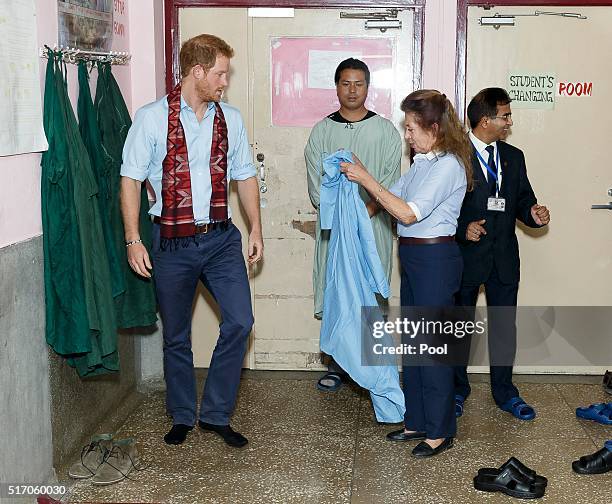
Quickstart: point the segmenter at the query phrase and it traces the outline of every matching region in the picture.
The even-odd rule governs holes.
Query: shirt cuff
[[[120,174],[122,177],[126,177],[143,182],[147,177],[147,173],[140,168],[136,166],[123,164],[121,167]]]
[[[413,202],[407,202],[407,203],[413,211],[416,217],[417,222],[422,220],[422,215],[419,209],[415,203]]]
[[[248,164],[247,167],[243,167],[240,171],[236,172],[231,172],[231,179],[240,181],[248,179],[257,175],[257,170],[254,165],[251,164],[249,168]]]

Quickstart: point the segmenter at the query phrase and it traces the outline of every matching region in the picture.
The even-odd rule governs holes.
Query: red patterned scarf
[[[167,153],[162,164],[163,169],[162,180],[162,204],[160,238],[170,239],[191,236],[195,235],[195,226],[192,202],[191,183],[186,138],[180,119],[181,101],[181,87],[180,82],[167,97],[168,105],[168,120]]]
[[[187,237],[195,235],[195,226],[192,201],[191,183],[186,138],[180,119],[181,101],[181,87],[180,82],[168,96],[168,122],[167,153],[162,164],[163,169],[162,180],[162,206],[160,234],[162,239],[171,239]],[[226,122],[219,103],[215,103],[216,110],[213,127],[210,163],[212,190],[210,205],[210,222],[227,220],[227,163],[228,135]]]

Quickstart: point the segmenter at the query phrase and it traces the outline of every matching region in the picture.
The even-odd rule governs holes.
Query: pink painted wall
[[[34,153],[21,155],[0,157],[0,230],[0,248],[41,234],[40,199],[40,164],[41,154]],[[57,19],[57,2],[53,0],[35,0],[39,46],[46,44],[52,47],[57,43],[58,24]],[[115,12],[115,21],[124,27],[113,38],[112,51],[130,51],[129,34],[128,0],[116,2],[116,7],[120,10],[123,5],[123,12]],[[131,105],[132,95],[131,90],[130,65],[114,67],[113,71],[124,94],[128,107]],[[68,65],[68,78],[69,92],[74,106],[78,95],[76,66]],[[44,91],[44,74],[46,67],[46,59],[40,59],[41,95]],[[96,75],[94,71],[92,81],[95,86]]]
[[[141,0],[138,0],[138,20],[131,23],[129,42],[132,54],[131,66],[131,97],[132,111],[134,112],[144,105],[159,98],[165,94],[164,41],[164,29],[163,0],[149,0],[141,4]]]
[[[455,91],[455,71],[457,2],[450,0],[427,0],[425,11],[423,75],[423,88],[436,89],[446,94],[449,99],[454,103]]]

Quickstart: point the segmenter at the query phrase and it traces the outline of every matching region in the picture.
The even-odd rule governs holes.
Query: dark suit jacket
[[[500,140],[498,144],[500,160],[502,167],[502,182],[500,194],[506,201],[505,212],[487,211],[488,189],[487,183],[474,149],[473,156],[474,190],[466,193],[458,221],[457,238],[464,260],[463,285],[479,285],[487,281],[495,263],[500,279],[503,283],[518,283],[520,278],[520,264],[518,244],[515,230],[516,218],[529,227],[539,227],[532,218],[530,210],[537,200],[527,176],[524,155],[521,150]],[[468,223],[486,218],[484,226],[487,232],[478,242],[467,241],[465,236]]]

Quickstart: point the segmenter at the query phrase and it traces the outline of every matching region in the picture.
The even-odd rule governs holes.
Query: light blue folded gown
[[[375,292],[388,299],[390,292],[389,284],[377,251],[371,224],[365,204],[359,194],[358,184],[350,181],[340,171],[340,161],[352,162],[352,152],[340,150],[322,160],[324,173],[320,194],[321,229],[331,229],[331,233],[327,263],[322,326],[320,336],[320,349],[332,357],[360,386],[370,391],[376,417],[379,422],[392,423],[403,422],[405,410],[404,396],[399,384],[399,377],[396,365],[379,366],[367,366],[362,364],[362,322],[368,324],[361,307],[378,307]]]

